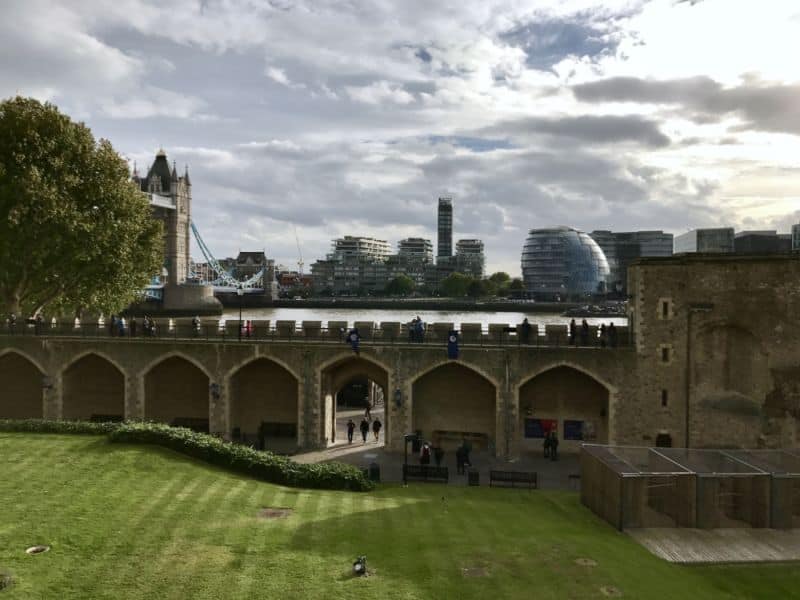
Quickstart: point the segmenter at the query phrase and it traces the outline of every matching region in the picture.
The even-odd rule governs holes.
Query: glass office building
[[[605,255],[597,243],[587,234],[567,227],[530,230],[523,249],[521,260],[523,279],[529,294],[542,299],[565,298],[605,292],[605,286],[610,270]]]

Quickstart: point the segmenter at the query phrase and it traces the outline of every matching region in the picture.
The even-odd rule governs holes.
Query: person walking
[[[125,335],[125,321],[123,317],[119,317],[117,321],[117,325],[118,335],[120,337],[124,337]]]
[[[530,344],[530,337],[532,328],[526,316],[520,327],[520,343],[526,345]]]
[[[429,465],[431,457],[431,449],[429,444],[426,441],[422,446],[420,453],[420,465]]]
[[[110,318],[109,325],[109,334],[112,338],[116,335],[117,327],[117,318],[116,316],[112,314]]]
[[[354,433],[355,427],[356,427],[354,422],[351,417],[351,419],[349,419],[346,426],[347,430],[347,436],[349,445],[350,444],[352,444],[353,440]]]
[[[372,429],[376,443],[379,439],[379,435],[382,425],[381,421],[376,417],[372,423]]]
[[[589,326],[587,321],[584,319],[582,320],[580,338],[581,336],[581,345],[584,346],[588,345],[589,333]]]
[[[200,333],[201,328],[201,324],[199,316],[194,316],[191,321],[192,327],[192,333],[194,337],[198,337]]]
[[[545,459],[549,458],[550,456],[551,442],[550,433],[549,431],[545,433],[543,444],[543,455]]]
[[[372,406],[368,398],[366,398],[365,401],[365,407],[366,405],[364,418],[371,422],[372,419],[371,414],[371,410]]]
[[[559,442],[556,430],[552,430],[550,433],[550,456],[552,461],[558,461],[558,450],[557,452]]]
[[[576,343],[576,322],[574,318],[570,320],[569,329],[569,344],[574,346]]]
[[[440,467],[443,460],[444,455],[444,451],[439,445],[433,449],[434,459],[437,467]]]
[[[366,443],[368,434],[370,428],[369,423],[366,418],[363,418],[360,424],[360,431],[362,435],[362,439],[364,443]]]
[[[612,321],[609,326],[608,331],[609,344],[611,348],[615,348],[617,345],[617,331],[615,326]]]
[[[600,326],[600,331],[599,335],[600,347],[605,348],[607,344],[607,332],[605,324],[604,323]]]

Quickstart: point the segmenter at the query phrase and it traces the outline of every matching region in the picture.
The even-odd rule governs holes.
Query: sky
[[[193,186],[192,218],[217,258],[260,249],[291,269],[297,266],[299,241],[306,267],[329,251],[332,238],[350,234],[387,239],[394,247],[401,238],[422,236],[436,242],[437,197],[454,198],[454,238],[483,238],[489,272],[501,269],[518,276],[521,249],[529,229],[565,224],[585,231],[659,229],[678,234],[697,227],[788,230],[800,217],[800,3],[776,0],[493,1],[351,0],[126,0],[102,1],[4,0],[0,5],[0,99],[18,94],[52,102],[145,171],[161,146],[182,172],[187,164]]]

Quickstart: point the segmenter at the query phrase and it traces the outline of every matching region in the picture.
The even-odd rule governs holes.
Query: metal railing
[[[140,321],[133,329],[129,324],[122,335],[117,327],[98,323],[74,325],[70,323],[43,324],[19,323],[12,325],[7,323],[0,326],[0,335],[6,336],[109,339],[121,342],[135,340],[173,340],[207,342],[283,343],[290,342],[341,344],[347,343],[347,334],[351,330],[342,328],[314,327],[300,329],[277,326],[263,326],[239,327],[239,322],[228,320],[224,325],[204,324],[198,327],[180,322],[171,325],[166,320],[156,320],[152,329],[145,329]],[[507,330],[482,333],[471,331],[459,336],[458,343],[460,347],[580,348],[612,349],[632,347],[634,341],[627,329],[623,327],[614,340],[591,337],[571,339],[567,331],[561,332],[548,331],[546,336],[531,334],[526,340],[511,327]],[[421,335],[395,328],[383,329],[377,327],[370,330],[359,329],[360,345],[447,346],[449,332],[429,329]]]

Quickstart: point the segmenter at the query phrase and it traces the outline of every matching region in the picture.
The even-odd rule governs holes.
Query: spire
[[[188,164],[186,164],[185,167],[185,174],[184,176],[185,184],[188,186],[192,185],[191,184],[189,176],[188,168]]]
[[[139,176],[136,161],[134,161],[133,171],[132,175],[132,179],[137,181],[139,180]]]
[[[172,181],[177,181],[178,179],[177,170],[175,161],[173,161],[173,166],[171,176]]]

